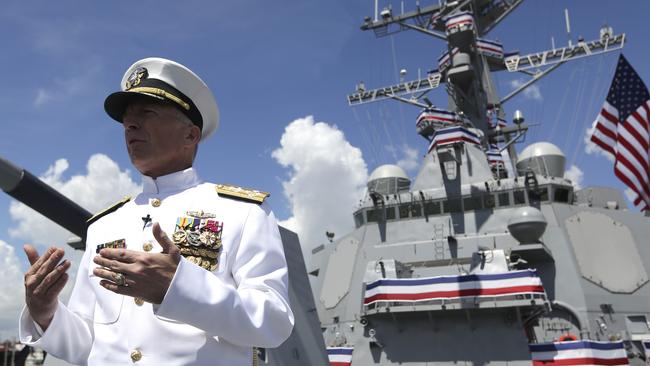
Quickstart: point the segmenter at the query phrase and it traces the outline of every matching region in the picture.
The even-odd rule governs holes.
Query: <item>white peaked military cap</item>
[[[121,91],[110,94],[106,99],[104,105],[105,110],[110,117],[121,123],[123,115],[128,104],[136,98],[149,98],[165,101],[178,108],[196,125],[202,130],[201,140],[205,139],[215,131],[219,124],[219,112],[214,96],[208,87],[196,74],[186,67],[176,62],[162,58],[146,58],[136,62],[128,68],[122,79],[121,86]]]

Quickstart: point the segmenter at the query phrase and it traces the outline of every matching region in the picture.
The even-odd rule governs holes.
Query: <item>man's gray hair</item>
[[[193,126],[194,124],[189,118],[188,116],[184,114],[181,110],[175,107],[172,107],[173,112],[178,121],[185,124],[190,125],[188,126]],[[199,147],[197,143],[194,153],[192,161],[196,158],[198,151]]]

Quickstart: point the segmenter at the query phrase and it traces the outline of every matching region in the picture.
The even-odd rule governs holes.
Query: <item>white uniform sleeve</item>
[[[286,261],[278,227],[273,214],[263,206],[252,205],[241,232],[240,245],[228,256],[233,259],[232,274],[236,287],[225,282],[213,273],[182,259],[162,303],[153,308],[157,315],[192,325],[211,335],[222,338],[231,343],[243,346],[256,346],[270,348],[277,347],[288,338],[293,328],[294,318],[288,302],[288,277]]]
[[[80,263],[73,291],[70,298],[68,306],[59,301],[53,319],[49,326],[44,332],[37,326],[26,307],[22,311],[19,323],[19,339],[24,344],[41,348],[56,357],[75,364],[86,364],[93,341],[93,337],[91,324],[95,304],[94,293],[91,287],[88,275],[90,257],[92,250],[87,249]]]

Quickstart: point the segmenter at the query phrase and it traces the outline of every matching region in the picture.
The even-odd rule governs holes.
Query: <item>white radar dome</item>
[[[526,171],[530,170],[537,174],[555,177],[564,177],[566,159],[564,154],[556,145],[546,142],[538,142],[527,147],[522,151],[517,160],[516,166],[519,175],[524,175]]]
[[[522,207],[514,211],[508,222],[508,229],[513,237],[521,244],[528,244],[537,243],[546,229],[547,222],[542,212],[538,208],[528,206],[526,207]]]
[[[381,178],[402,178],[409,179],[408,177],[402,168],[396,165],[387,164],[378,167],[372,172],[369,181]]]
[[[372,172],[368,181],[368,188],[369,192],[374,192],[385,195],[391,194],[395,194],[401,191],[408,191],[411,182],[403,169],[396,165],[388,164],[377,167],[373,172]]]

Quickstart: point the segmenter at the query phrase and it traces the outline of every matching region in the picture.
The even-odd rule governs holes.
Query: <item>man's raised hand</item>
[[[67,270],[70,268],[70,263],[67,259],[59,264],[64,255],[64,250],[56,247],[50,247],[40,258],[36,249],[30,245],[24,245],[24,250],[30,263],[30,267],[25,274],[24,279],[26,302],[27,307],[34,321],[45,331],[51,322],[57,307],[59,294],[67,282],[68,278]]]

